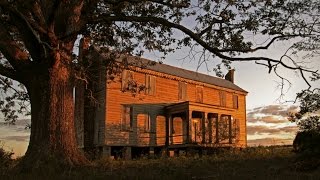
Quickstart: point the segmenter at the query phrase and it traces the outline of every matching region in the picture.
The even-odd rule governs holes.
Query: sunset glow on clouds
[[[25,128],[27,124],[30,124],[30,119],[24,119],[22,120],[17,120],[16,124],[14,125],[10,125],[3,123],[5,122],[0,122],[0,147],[2,147],[6,150],[8,151],[12,151],[15,153],[14,156],[17,157],[24,155],[26,151],[28,144],[29,144],[30,130]]]
[[[289,112],[297,112],[297,106],[277,105],[268,105],[270,106],[258,107],[247,111],[247,131],[248,145],[271,145],[292,144],[293,140],[298,129],[295,123],[289,122],[287,118]]]

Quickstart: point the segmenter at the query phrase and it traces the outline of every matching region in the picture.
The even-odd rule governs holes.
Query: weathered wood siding
[[[163,106],[159,106],[159,108],[148,108],[157,104],[166,103],[175,103],[179,102],[178,87],[179,81],[187,82],[187,101],[194,102],[196,101],[196,86],[203,86],[203,104],[219,106],[220,104],[219,91],[226,91],[226,107],[218,109],[211,109],[203,107],[193,107],[195,110],[204,111],[208,113],[218,113],[220,118],[220,114],[227,114],[232,116],[239,121],[240,132],[239,137],[237,142],[237,146],[246,146],[246,130],[245,99],[246,93],[219,87],[191,80],[185,79],[148,70],[142,70],[137,67],[134,71],[133,76],[134,80],[139,84],[145,84],[146,73],[156,77],[156,85],[155,95],[147,95],[143,92],[134,96],[131,92],[121,92],[121,77],[116,78],[114,82],[107,84],[105,130],[105,144],[112,146],[149,146],[164,145],[165,141],[165,113],[160,111]],[[129,129],[125,129],[121,128],[122,104],[141,104],[141,106],[133,107],[133,126]],[[176,120],[174,126],[176,127],[175,132],[176,137],[173,138],[173,142],[182,142],[183,138],[182,130],[183,126],[178,124],[183,122]],[[147,131],[143,130],[145,119],[144,113],[149,113],[154,128]],[[238,109],[233,109],[233,95],[237,95],[239,107]]]

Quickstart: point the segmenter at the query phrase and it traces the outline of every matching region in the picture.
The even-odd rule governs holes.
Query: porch
[[[235,110],[231,108],[227,108],[199,103],[191,102],[188,101],[184,102],[171,105],[165,107],[166,117],[166,137],[165,146],[170,149],[180,148],[197,147],[208,147],[227,146],[231,146],[235,144],[237,140],[237,136],[239,133],[239,129],[238,120],[234,119],[234,114]]]

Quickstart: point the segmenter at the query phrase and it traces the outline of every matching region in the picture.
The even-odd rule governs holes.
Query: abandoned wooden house
[[[98,101],[98,107],[84,109],[87,104],[86,100],[77,97],[83,97],[83,90],[76,90],[76,97],[75,102],[77,111],[76,115],[77,137],[79,145],[84,148],[97,147],[103,156],[120,156],[129,158],[143,154],[160,154],[164,152],[184,152],[189,148],[239,147],[245,147],[247,142],[246,135],[246,98],[247,92],[234,84],[234,70],[230,70],[224,79],[215,77],[159,63],[153,65],[142,67],[132,65],[114,78],[112,82],[108,82],[109,73],[105,71],[99,71],[100,75],[94,88]],[[139,93],[134,94],[129,90],[138,84],[146,85]],[[128,57],[129,61],[137,61],[148,64],[152,61],[140,58]]]

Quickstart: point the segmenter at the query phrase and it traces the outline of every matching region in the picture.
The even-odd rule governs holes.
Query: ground
[[[136,160],[124,161],[126,160],[117,160],[101,159],[94,162],[90,165],[86,167],[65,169],[58,173],[53,172],[54,168],[49,165],[36,173],[24,174],[17,174],[11,173],[9,168],[6,172],[2,173],[3,179],[32,179],[36,178],[53,179],[235,179],[239,180],[244,179],[301,179],[305,180],[312,179],[320,179],[320,159],[313,156],[300,156],[292,152],[292,147],[287,146],[283,147],[261,147],[249,148],[241,150],[227,150],[214,154],[200,157],[196,155],[189,157],[184,156],[168,158],[143,158]]]

